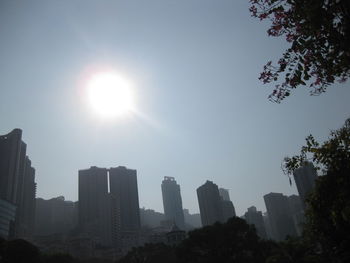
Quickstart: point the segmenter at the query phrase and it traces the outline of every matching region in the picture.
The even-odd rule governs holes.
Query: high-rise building
[[[230,198],[228,189],[220,188],[219,189],[219,193],[223,200],[226,201],[231,201]]]
[[[285,239],[287,235],[291,236],[295,236],[297,235],[293,220],[290,212],[289,205],[287,196],[280,193],[269,193],[264,196],[264,199],[268,215],[269,221],[271,226],[271,230],[273,239],[280,241]]]
[[[177,226],[179,228],[183,230],[185,229],[184,217],[182,204],[182,200],[181,196],[180,187],[176,182],[175,178],[173,177],[164,177],[164,180],[163,180],[161,185],[163,201],[164,212],[165,220],[172,220]]]
[[[36,194],[35,170],[31,165],[31,160],[27,156],[25,159],[25,169],[23,183],[23,192],[21,200],[21,204],[19,207],[20,216],[19,214],[20,234],[21,237],[32,237],[34,233],[35,223],[36,204],[35,200]]]
[[[79,226],[81,231],[105,246],[113,246],[113,234],[112,230],[113,226],[112,218],[112,214],[118,211],[112,211],[111,201],[111,197],[108,192],[108,181],[107,174],[108,170],[105,168],[99,168],[94,166],[85,170],[79,170]]]
[[[257,233],[261,238],[266,239],[267,239],[267,236],[264,223],[262,212],[257,210],[255,206],[252,206],[248,208],[246,213],[245,213],[244,217],[248,224],[251,224],[255,226]]]
[[[305,221],[303,206],[300,197],[296,195],[292,195],[288,197],[288,200],[290,212],[293,220],[296,231],[298,236],[301,236],[303,229],[303,225]]]
[[[31,237],[34,226],[35,204],[36,185],[35,182],[35,170],[31,167],[31,163],[29,159],[26,155],[26,145],[22,140],[22,131],[19,129],[15,129],[8,134],[0,136],[0,199],[15,208],[10,211],[16,211],[15,216],[15,221],[10,223],[13,227],[11,234],[15,237],[26,238]]]
[[[228,219],[233,217],[237,215],[236,214],[234,206],[231,200],[230,201],[229,193],[228,189],[220,188],[219,189],[219,193],[221,197],[222,208],[223,214],[223,219],[225,223]]]
[[[202,227],[201,221],[201,217],[199,213],[191,214],[190,213],[188,209],[183,209],[185,221],[187,228],[190,229],[198,228]]]
[[[19,182],[21,174],[20,173],[20,167],[24,167],[21,161],[21,156],[25,155],[26,151],[25,147],[22,141],[22,131],[19,129],[15,129],[9,133],[5,135],[0,136],[0,198],[9,202],[13,204],[18,204],[17,197],[19,194],[20,189],[19,185],[22,185],[22,182]]]
[[[204,226],[213,224],[216,222],[224,222],[222,207],[222,200],[220,196],[218,186],[211,181],[206,181],[206,183],[201,186],[197,189],[197,194],[202,224]]]
[[[293,172],[294,178],[298,191],[300,197],[304,208],[305,208],[305,202],[309,193],[312,191],[315,186],[315,182],[317,178],[317,173],[315,168],[312,163],[308,162],[304,162],[306,163],[301,167],[297,169]]]
[[[70,201],[66,201],[62,195],[58,197],[49,199],[50,200],[45,200],[41,198],[36,198],[36,207],[35,226],[36,224],[35,234],[38,236],[43,236],[50,235],[60,233],[67,234],[77,226],[77,211],[78,207],[74,202]]]
[[[223,222],[225,222],[229,219],[235,216],[236,216],[236,214],[234,206],[232,202],[233,201],[225,200],[221,200],[221,203],[223,215]]]
[[[120,221],[121,231],[140,231],[140,213],[138,193],[137,178],[137,174],[136,170],[128,169],[124,166],[120,166],[115,168],[110,168],[109,172],[110,186],[110,192],[116,199],[119,203],[120,213]]]

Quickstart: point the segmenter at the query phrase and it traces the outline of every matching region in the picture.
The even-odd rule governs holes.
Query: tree
[[[306,138],[306,146],[302,147],[300,155],[285,158],[284,167],[289,177],[295,169],[303,165],[305,161],[312,161],[321,174],[316,181],[316,185],[314,190],[309,196],[307,200],[307,204],[305,230],[305,236],[312,241],[319,247],[321,252],[329,262],[350,262],[350,255],[349,251],[350,243],[350,237],[348,234],[350,230],[350,119],[348,119],[342,128],[331,132],[329,139],[321,144],[311,135]]]
[[[300,86],[309,86],[312,95],[317,95],[324,92],[329,85],[335,82],[344,82],[350,77],[350,1],[346,0],[250,0],[251,4],[250,11],[252,16],[263,20],[268,19],[271,21],[271,25],[267,32],[269,36],[279,37],[280,36],[285,36],[287,42],[291,44],[278,61],[277,65],[273,65],[271,60],[266,64],[259,78],[264,84],[273,82],[277,82],[273,91],[268,98],[273,101],[279,102],[289,95],[292,90]]]
[[[162,243],[159,243],[155,244],[147,244],[141,247],[134,248],[124,257],[118,261],[116,262],[121,263],[161,263],[165,262],[170,263],[174,263],[177,261],[176,260],[173,248]]]
[[[4,242],[3,241],[1,252],[2,262],[7,263],[37,263],[39,260],[39,256],[40,256],[38,248],[27,241],[26,241],[22,239],[15,239],[17,240],[12,240]]]
[[[265,261],[269,253],[269,246],[266,246],[265,242],[260,240],[256,233],[255,228],[251,225],[249,225],[242,219],[236,217],[229,219],[225,224],[218,223],[189,232],[189,236],[181,243],[177,249],[177,253],[178,262],[187,263],[185,262],[197,263],[222,262],[220,263],[231,262],[243,262],[247,263],[252,262],[257,263]]]

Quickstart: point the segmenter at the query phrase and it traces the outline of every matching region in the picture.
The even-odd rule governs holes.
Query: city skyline
[[[16,128],[23,129],[23,139],[29,146],[27,151],[36,170],[37,196],[47,199],[62,195],[68,200],[78,201],[78,186],[77,171],[85,167],[110,167],[121,165],[137,169],[140,206],[163,212],[162,196],[158,186],[164,176],[175,177],[181,186],[183,206],[193,213],[199,212],[195,189],[209,179],[229,190],[238,215],[243,215],[248,207],[255,205],[258,211],[265,211],[263,195],[270,192],[279,192],[289,196],[298,193],[295,184],[291,186],[280,168],[284,156],[297,154],[307,135],[312,134],[321,141],[327,138],[330,130],[339,128],[350,115],[349,103],[350,91],[345,84],[335,84],[320,96],[308,96],[308,90],[298,90],[280,104],[270,102],[267,97],[272,91],[271,87],[263,86],[258,79],[264,63],[271,59],[276,61],[289,44],[280,38],[269,38],[266,33],[267,25],[250,16],[248,1],[213,0],[175,1],[94,1],[90,0],[64,1],[34,1],[1,1],[0,8],[1,59],[0,66],[0,134],[6,134]],[[117,71],[132,83],[137,113],[124,118],[106,120],[98,117],[86,101],[86,76],[100,70]]]

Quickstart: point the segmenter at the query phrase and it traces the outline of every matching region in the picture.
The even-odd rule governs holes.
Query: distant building
[[[180,229],[174,224],[170,231],[166,234],[167,242],[167,244],[171,246],[176,245],[177,245],[183,241],[186,237],[186,232]]]
[[[190,230],[195,228],[199,228],[202,227],[200,214],[199,213],[191,214],[190,213],[188,209],[183,209],[185,221],[186,226],[186,230]]]
[[[218,186],[211,181],[206,181],[206,183],[201,186],[197,189],[197,194],[200,211],[202,224],[203,226],[215,224],[213,223],[217,222],[224,222],[224,218],[222,208],[222,201],[219,193]]]
[[[221,203],[222,203],[223,219],[225,223],[228,219],[233,217],[237,215],[236,214],[234,206],[231,200],[230,201],[229,193],[228,189],[220,188],[219,189],[219,193],[222,200]]]
[[[115,197],[117,202],[119,202],[121,231],[139,231],[141,226],[140,217],[139,199],[138,194],[137,178],[137,174],[136,170],[128,169],[124,166],[120,166],[115,168],[110,168],[109,172],[110,186],[110,193]]]
[[[235,216],[236,216],[235,208],[234,207],[232,202],[228,200],[221,200],[221,203],[223,215],[223,222],[225,222],[229,219]]]
[[[303,207],[305,208],[305,202],[309,193],[313,190],[315,186],[315,182],[317,178],[317,173],[315,168],[312,163],[308,162],[305,162],[304,166],[301,167],[297,169],[293,172],[294,178],[298,191],[300,197],[302,202]]]
[[[164,214],[159,212],[153,211],[155,210],[142,208],[141,207],[140,212],[141,226],[144,226],[152,228],[158,227],[161,225],[161,221],[164,220]]]
[[[21,200],[17,200],[21,189],[19,185],[23,186],[23,182],[20,182],[20,179],[23,178],[23,174],[20,174],[20,167],[24,165],[22,159],[21,161],[21,156],[25,156],[26,150],[26,146],[22,142],[22,131],[19,129],[15,129],[9,133],[5,135],[0,136],[0,198],[9,202],[13,204],[18,205]]]
[[[184,216],[183,211],[181,194],[180,187],[176,182],[175,178],[173,177],[168,177],[166,176],[162,182],[161,186],[162,192],[164,212],[165,219],[168,220],[172,220],[177,226],[178,227],[183,230],[185,229]]]
[[[66,201],[62,195],[58,197],[47,200],[40,198],[36,199],[35,234],[37,236],[44,236],[56,234],[67,234],[74,229],[77,225],[78,217],[77,219],[78,214],[77,210],[78,210],[77,204],[71,201]]]
[[[115,237],[116,233],[113,232],[116,222],[112,222],[112,218],[117,218],[117,216],[112,216],[119,211],[112,210],[112,197],[108,192],[107,169],[94,166],[85,170],[79,170],[79,227],[82,233],[86,233],[87,234],[101,244],[105,246],[114,246],[113,241]]]
[[[22,238],[25,237],[31,238],[34,234],[35,224],[36,202],[35,203],[36,192],[35,173],[35,169],[31,166],[31,162],[26,155],[25,162],[25,167],[23,183],[23,190],[21,206],[19,207],[20,211],[20,235]]]
[[[297,235],[293,220],[290,212],[289,205],[287,197],[280,193],[269,193],[264,196],[264,199],[272,232],[272,238],[278,241],[284,240],[288,236],[295,236]]]
[[[16,212],[16,206],[11,203],[6,201],[2,199],[0,199],[0,237],[6,239],[14,235],[14,228]]]
[[[35,201],[36,190],[35,175],[35,171],[29,159],[26,155],[26,145],[22,140],[22,131],[19,129],[15,129],[8,134],[0,136],[0,198],[15,207],[16,212],[14,225],[11,237],[24,238],[31,238],[34,227]],[[5,216],[0,213],[0,217]]]
[[[255,226],[257,233],[260,237],[260,238],[267,239],[267,236],[264,223],[262,212],[257,210],[255,206],[253,206],[248,208],[246,213],[245,213],[244,217],[248,224],[251,224]]]
[[[303,227],[305,220],[304,214],[303,207],[300,197],[296,195],[292,195],[288,197],[289,209],[293,220],[294,226],[296,230],[298,236],[300,236],[302,235]]]
[[[219,189],[219,193],[223,200],[227,201],[231,201],[229,196],[229,192],[228,189],[220,188]]]

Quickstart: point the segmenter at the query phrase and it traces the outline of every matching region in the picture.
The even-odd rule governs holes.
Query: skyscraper
[[[248,208],[246,213],[245,213],[244,217],[248,224],[253,224],[255,227],[258,235],[262,238],[267,239],[267,236],[264,223],[262,212],[257,210],[255,206],[253,206]]]
[[[9,202],[13,204],[18,204],[17,196],[21,194],[19,193],[20,189],[19,185],[24,184],[21,182],[19,182],[22,176],[20,173],[20,167],[24,165],[21,156],[25,155],[26,151],[25,146],[22,141],[22,131],[19,129],[15,129],[9,133],[5,135],[0,136],[0,198]]]
[[[219,189],[219,193],[223,200],[227,201],[231,201],[230,198],[228,189],[220,188]]]
[[[138,193],[137,178],[137,174],[136,170],[128,169],[124,166],[120,166],[115,168],[110,168],[109,172],[110,186],[110,192],[116,199],[119,203],[120,213],[120,221],[121,231],[139,231],[140,227],[140,214]]]
[[[79,227],[82,232],[88,234],[93,238],[100,241],[101,244],[107,246],[113,246],[113,236],[112,229],[113,223],[111,214],[115,211],[112,211],[110,197],[108,193],[107,169],[94,166],[85,170],[79,170]]]
[[[20,214],[19,215],[19,236],[24,237],[30,237],[34,234],[35,222],[35,218],[36,204],[35,200],[36,194],[35,170],[31,165],[30,159],[26,156],[25,160],[25,164],[23,184],[21,202],[19,209]]]
[[[229,192],[228,190],[223,188],[219,188],[219,193],[221,198],[221,202],[223,214],[223,219],[225,223],[229,218],[236,216],[236,214],[234,206],[229,196]]]
[[[174,222],[177,226],[178,227],[183,230],[185,229],[184,216],[182,204],[182,200],[181,196],[180,187],[176,182],[175,178],[173,177],[164,177],[164,181],[163,179],[161,186],[162,191],[163,203],[165,219],[168,220],[173,220]]]
[[[31,163],[29,159],[26,155],[26,145],[22,140],[22,131],[19,129],[15,129],[7,134],[0,137],[0,199],[4,200],[4,203],[9,211],[16,211],[14,222],[6,222],[6,229],[10,229],[9,224],[14,228],[11,231],[13,236],[22,238],[31,236],[34,226],[35,204],[36,185],[35,182],[35,170],[31,167]],[[11,209],[10,206],[14,206]]]
[[[223,215],[221,198],[219,193],[218,186],[211,181],[206,181],[206,183],[201,186],[197,189],[197,194],[200,211],[202,224],[204,226],[213,224],[216,222],[224,222],[224,218]]]
[[[281,193],[269,193],[264,196],[265,203],[271,228],[273,239],[280,241],[285,239],[287,235],[293,236],[297,235],[293,220],[290,211],[289,205],[288,198]]]
[[[294,178],[298,191],[300,197],[304,208],[305,208],[305,202],[308,195],[313,189],[315,186],[315,182],[317,178],[317,173],[315,168],[312,163],[308,162],[305,162],[304,166],[301,167],[297,169],[293,172]]]

